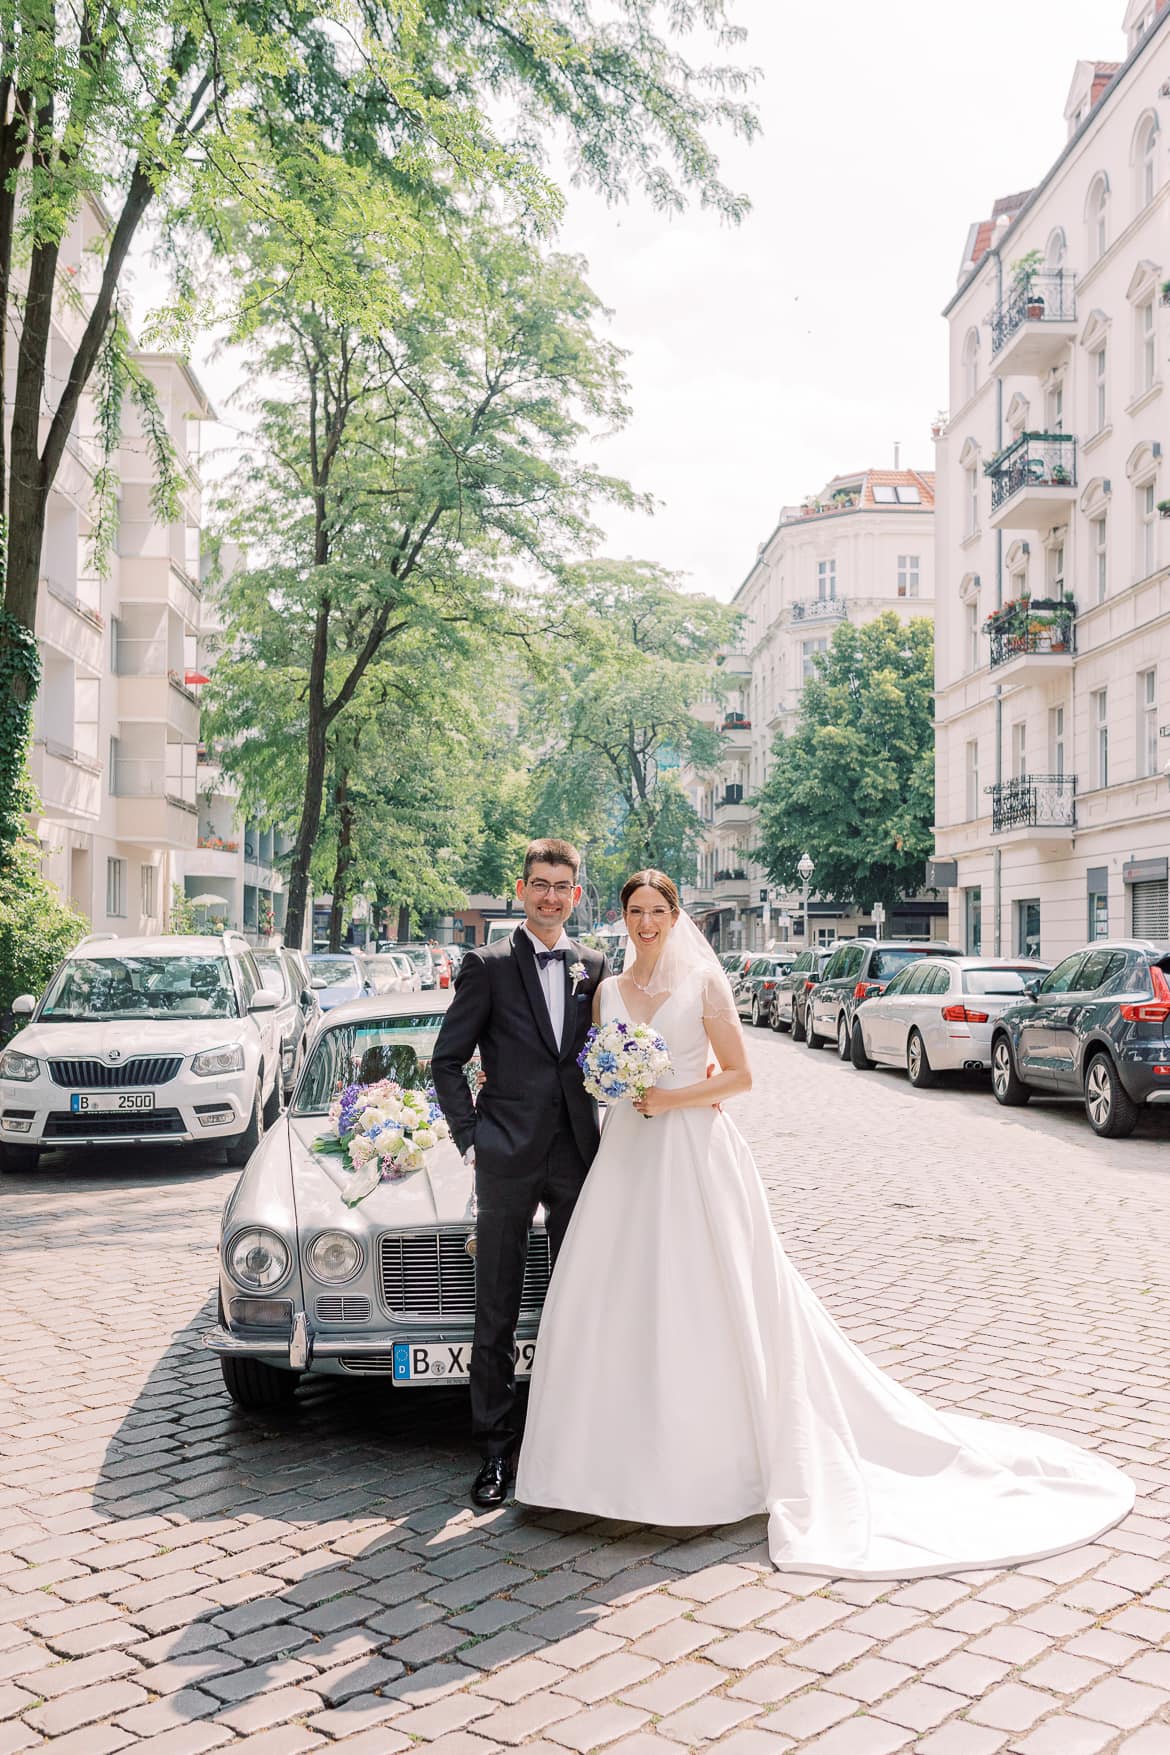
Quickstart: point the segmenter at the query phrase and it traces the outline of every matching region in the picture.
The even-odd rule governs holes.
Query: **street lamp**
[[[805,949],[809,948],[809,915],[808,910],[809,884],[815,868],[814,863],[806,851],[798,862],[797,870],[802,886],[803,932]]]

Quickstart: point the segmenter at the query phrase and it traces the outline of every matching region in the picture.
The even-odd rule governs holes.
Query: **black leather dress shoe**
[[[492,1507],[500,1505],[506,1501],[509,1487],[514,1473],[510,1458],[493,1455],[485,1460],[473,1484],[471,1495],[474,1503],[482,1507]]]

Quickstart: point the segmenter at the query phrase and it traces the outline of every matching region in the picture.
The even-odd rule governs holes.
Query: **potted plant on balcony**
[[[1050,473],[1050,481],[1052,485],[1071,485],[1071,473],[1063,463],[1057,463],[1052,466]]]
[[[1045,300],[1033,287],[1033,278],[1042,266],[1043,253],[1036,249],[1028,252],[1012,264],[1015,292],[1024,300],[1025,314],[1028,318],[1043,318],[1045,311]]]
[[[1162,519],[1170,518],[1170,499],[1163,499],[1157,503],[1156,509]]]
[[[1170,279],[1161,282],[1160,293],[1160,300],[1163,305],[1170,305]]]

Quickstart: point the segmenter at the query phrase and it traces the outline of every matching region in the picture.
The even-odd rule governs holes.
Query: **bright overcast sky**
[[[933,467],[930,421],[946,400],[946,330],[939,313],[953,291],[968,222],[987,215],[995,196],[1034,185],[1065,141],[1063,107],[1077,58],[1121,59],[1123,0],[1070,0],[1030,8],[1016,0],[983,0],[979,8],[949,0],[733,0],[733,15],[749,32],[738,58],[762,71],[755,95],[764,129],[752,146],[723,145],[725,180],[751,197],[752,214],[735,230],[698,211],[660,220],[639,201],[618,209],[573,191],[560,243],[588,258],[591,282],[613,314],[612,335],[627,351],[633,415],[625,431],[603,444],[596,461],[661,502],[656,515],[607,514],[607,551],[650,558],[685,575],[688,585],[730,598],[784,505],[796,502],[838,472],[891,464],[899,440],[903,466]],[[203,350],[196,363],[214,399],[226,404],[236,366]],[[231,441],[230,432],[212,428],[204,447]]]

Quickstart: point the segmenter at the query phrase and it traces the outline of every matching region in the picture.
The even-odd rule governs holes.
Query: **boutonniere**
[[[572,984],[571,997],[576,997],[578,986],[587,979],[587,967],[583,961],[578,960],[569,965],[569,974]]]

